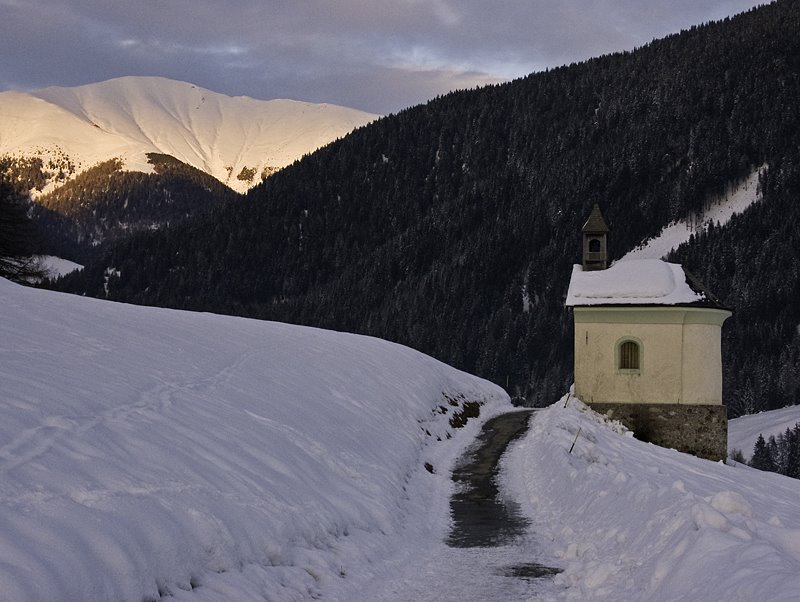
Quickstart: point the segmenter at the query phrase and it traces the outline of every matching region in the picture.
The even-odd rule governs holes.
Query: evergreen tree
[[[800,478],[800,423],[797,423],[792,429],[788,428],[777,437],[771,436],[765,441],[764,436],[760,434],[754,446],[753,456],[750,462],[750,466],[763,470],[775,472],[794,478]]]
[[[759,434],[758,438],[754,446],[753,455],[750,462],[750,466],[761,470],[775,472],[776,470],[774,459],[771,454],[763,435]]]
[[[5,178],[0,178],[0,277],[6,278],[13,281],[27,283],[39,280],[44,276],[44,272],[40,266],[35,254],[38,250],[36,233],[32,223],[28,217],[26,203],[14,191]]]
[[[785,474],[791,477],[800,479],[800,423],[797,423],[794,428],[790,431],[787,429],[788,436],[787,465]]]

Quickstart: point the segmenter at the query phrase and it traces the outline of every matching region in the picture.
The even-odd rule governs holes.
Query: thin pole
[[[579,435],[580,435],[581,429],[583,427],[579,427],[574,440],[569,450],[570,455],[571,454],[576,443]]]

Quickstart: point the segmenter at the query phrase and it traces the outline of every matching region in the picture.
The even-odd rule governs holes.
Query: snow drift
[[[8,600],[154,600],[167,593],[178,599],[306,599],[343,580],[356,565],[362,575],[372,556],[386,550],[411,513],[424,510],[428,490],[447,481],[446,475],[429,475],[423,464],[445,462],[473,436],[477,423],[456,432],[447,421],[465,399],[482,401],[487,416],[509,406],[501,389],[402,346],[367,337],[232,317],[126,305],[25,288],[0,279],[0,304],[5,308],[0,326],[0,474],[0,593]]]
[[[529,434],[511,449],[503,480],[530,516],[545,552],[565,569],[542,599],[572,600],[659,601],[692,600],[796,600],[800,585],[800,481],[779,475],[761,472],[743,465],[727,466],[638,441],[619,423],[609,422],[572,397],[565,409],[566,398],[535,415]],[[574,451],[568,452],[577,435]]]

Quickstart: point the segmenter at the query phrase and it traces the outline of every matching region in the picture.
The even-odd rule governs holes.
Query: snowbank
[[[368,580],[371,560],[389,552],[393,537],[434,498],[448,500],[439,490],[448,484],[445,467],[476,432],[475,422],[456,432],[447,421],[464,399],[484,401],[482,418],[509,407],[506,394],[491,384],[458,371],[410,349],[373,338],[238,318],[125,305],[30,289],[0,279],[0,380],[3,384],[0,411],[0,591],[7,600],[152,600],[169,593],[177,600],[307,599],[338,588],[355,573]],[[443,469],[432,475],[424,469],[425,461]]]
[[[800,481],[742,466],[727,466],[637,441],[620,424],[607,422],[573,397],[565,409],[564,400],[535,414],[529,434],[510,450],[504,480],[529,514],[554,565],[560,565],[565,571],[555,578],[549,599],[577,600],[662,601],[685,600],[796,600],[800,585]],[[567,453],[579,429],[580,433],[572,453]]]

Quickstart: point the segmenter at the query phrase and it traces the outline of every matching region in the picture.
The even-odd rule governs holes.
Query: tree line
[[[800,422],[792,428],[788,428],[777,436],[771,435],[766,440],[760,433],[754,445],[752,459],[747,463],[752,467],[764,471],[775,472],[787,476],[800,479]],[[734,458],[743,461],[742,453],[734,451]]]

